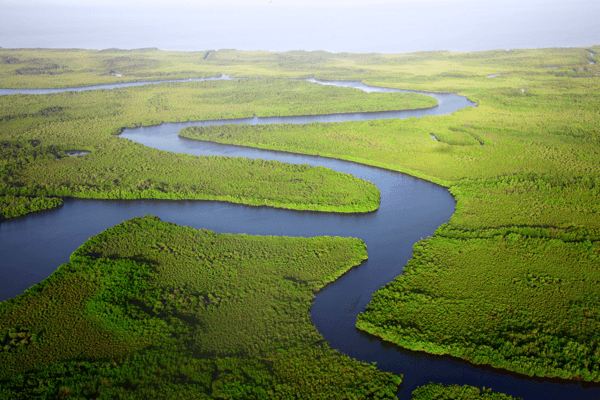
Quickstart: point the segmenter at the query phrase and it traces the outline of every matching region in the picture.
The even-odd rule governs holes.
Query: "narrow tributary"
[[[254,118],[223,121],[172,123],[124,130],[121,137],[163,150],[201,155],[218,155],[277,160],[289,163],[317,165],[348,173],[375,183],[381,192],[381,207],[375,212],[363,214],[343,214],[293,211],[266,207],[255,207],[212,201],[177,201],[143,200],[119,201],[67,199],[63,208],[0,224],[0,252],[3,256],[0,272],[0,301],[14,296],[50,275],[62,263],[67,262],[70,254],[91,236],[134,216],[155,215],[166,221],[220,232],[311,237],[323,235],[361,238],[368,246],[369,260],[351,271],[319,293],[311,310],[312,321],[332,347],[358,360],[377,363],[377,368],[405,375],[399,399],[410,399],[411,392],[418,386],[433,382],[485,387],[527,399],[600,399],[600,387],[587,388],[579,383],[538,380],[470,364],[459,360],[403,350],[357,330],[354,326],[358,313],[364,311],[373,292],[398,276],[411,256],[413,243],[433,234],[436,228],[449,220],[454,211],[455,202],[447,190],[437,185],[392,171],[328,158],[210,143],[177,137],[177,131],[188,126],[232,123],[243,124],[329,122],[391,118],[401,118],[448,114],[473,104],[463,97],[449,94],[430,94],[438,99],[439,106],[426,110],[313,116]],[[329,84],[352,87],[369,91],[397,91],[393,89],[375,88],[356,82],[323,82]]]
[[[244,78],[231,78],[227,75],[222,75],[218,77],[194,78],[173,80],[151,81],[129,82],[98,85],[77,87],[45,89],[20,89],[0,88],[0,95],[23,94],[45,94],[65,92],[76,92],[94,90],[106,90],[129,87],[136,86],[142,86],[152,84],[158,84],[170,82],[181,82],[196,81],[217,80],[246,79]]]

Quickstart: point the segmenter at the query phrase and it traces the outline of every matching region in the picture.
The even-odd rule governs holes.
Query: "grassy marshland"
[[[396,94],[368,94],[355,90],[287,80],[240,80],[178,83],[104,91],[72,92],[43,95],[20,95],[0,96],[0,195],[12,197],[0,211],[5,218],[21,215],[43,205],[56,206],[45,197],[124,198],[206,199],[307,210],[350,212],[374,211],[379,207],[379,191],[371,183],[322,168],[288,165],[283,163],[222,157],[198,157],[161,151],[120,139],[116,135],[125,127],[158,124],[162,122],[262,116],[385,110],[412,107],[435,106],[436,102],[428,96]],[[76,158],[66,158],[64,151],[73,148],[88,150],[92,154]],[[28,208],[20,204],[36,204]]]
[[[434,237],[418,244],[406,273],[374,295],[370,309],[358,318],[358,326],[409,348],[459,356],[476,363],[485,363],[523,373],[598,381],[598,317],[600,310],[597,293],[598,249],[598,182],[600,159],[598,77],[600,73],[598,57],[600,46],[582,48],[493,51],[468,53],[424,52],[391,55],[312,52],[273,53],[226,50],[185,53],[154,50],[118,51],[0,49],[0,87],[58,87],[129,81],[221,75],[360,80],[368,84],[419,90],[457,92],[478,103],[477,109],[466,109],[449,116],[415,119],[301,126],[208,128],[201,134],[211,140],[336,157],[398,170],[447,186],[457,199],[457,211],[449,223],[439,228]],[[92,169],[95,155],[113,154],[116,160],[125,150],[147,165],[135,175],[150,180],[154,150],[117,142],[111,134],[123,127],[178,119],[187,120],[253,115],[258,105],[231,108],[205,95],[201,100],[182,90],[188,83],[83,94],[70,107],[86,104],[88,115],[80,109],[68,120],[58,121],[72,110],[51,108],[76,95],[0,97],[0,110],[7,110],[0,125],[1,140],[42,140],[41,145],[93,150],[93,154],[76,159],[49,161],[38,167],[39,172],[59,161],[81,182],[115,180],[110,169]],[[293,114],[294,108],[282,110],[274,95],[270,106],[261,109]],[[183,174],[172,174],[166,183],[174,183]],[[427,386],[422,393],[437,393],[438,389]],[[120,78],[109,75],[110,69],[122,74]],[[230,369],[241,375],[242,367]],[[441,141],[431,140],[431,132]],[[89,136],[100,138],[90,143]]]
[[[310,321],[309,310],[316,291],[368,257],[365,246],[359,239],[332,237],[299,238],[221,234],[163,222],[156,217],[147,216],[126,221],[89,239],[51,276],[15,298],[0,303],[0,339],[6,344],[0,350],[0,398],[15,399],[74,397],[129,398],[298,398],[395,398],[401,377],[379,371],[374,366],[356,361],[330,348]]]
[[[124,82],[219,76],[224,73],[234,77],[276,77],[303,78],[313,76],[320,79],[340,79],[378,82],[383,86],[419,87],[423,89],[453,91],[484,86],[491,87],[507,87],[506,82],[520,80],[525,75],[539,75],[569,77],[583,77],[598,76],[600,64],[590,65],[590,61],[599,61],[600,45],[587,48],[558,48],[495,50],[465,53],[455,53],[447,51],[433,51],[398,54],[384,54],[330,53],[323,51],[291,51],[287,52],[249,51],[227,49],[192,52],[161,51],[154,48],[130,50],[109,49],[103,50],[69,49],[0,49],[0,88],[45,88],[79,86]],[[508,74],[491,79],[486,76],[498,73]],[[111,74],[111,70],[122,75],[118,77]],[[591,57],[589,49],[597,55]],[[543,67],[558,67],[549,69]]]

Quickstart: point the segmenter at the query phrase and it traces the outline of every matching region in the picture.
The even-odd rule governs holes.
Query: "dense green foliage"
[[[199,157],[154,150],[149,152],[142,145],[126,146],[119,152],[114,151],[107,154],[100,150],[84,157],[63,159],[45,158],[52,162],[40,162],[18,168],[19,164],[10,164],[11,170],[0,184],[0,193],[6,196],[33,196],[43,200],[47,196],[69,196],[85,198],[137,199],[142,198],[221,200],[254,205],[266,205],[288,208],[345,212],[371,211],[379,207],[379,194],[377,188],[371,183],[357,179],[348,174],[339,174],[323,167],[314,168],[307,165],[291,165],[275,161],[254,160],[224,157]],[[175,182],[171,179],[179,175]]]
[[[502,393],[494,392],[490,389],[483,389],[483,391],[478,388],[466,385],[462,386],[452,385],[445,386],[441,384],[430,383],[419,388],[412,393],[412,400],[514,400],[518,400],[521,398],[516,398]]]
[[[42,164],[60,157],[66,157],[66,154],[59,147],[53,146],[40,146],[40,142],[36,140],[28,141],[0,141],[0,221],[25,215],[34,212],[58,207],[62,205],[62,198],[40,196],[36,197],[23,195],[12,195],[7,193],[5,189],[8,182],[12,182],[13,177],[21,170],[30,164],[37,162]]]
[[[360,80],[373,85],[419,90],[458,92],[479,104],[447,116],[330,124],[208,128],[201,131],[201,139],[335,157],[398,170],[447,186],[457,200],[456,212],[449,223],[439,228],[434,237],[418,245],[406,273],[373,297],[373,307],[358,317],[359,326],[406,347],[459,356],[476,363],[487,363],[528,374],[598,380],[597,280],[599,224],[598,179],[600,168],[599,112],[600,64],[590,65],[600,52],[600,46],[585,48],[518,50],[463,53],[423,52],[404,54],[357,54],[298,51],[279,53],[227,50],[196,52],[163,52],[155,49],[119,51],[0,49],[0,87],[60,87],[112,82],[221,75]],[[171,84],[132,89],[46,96],[12,96],[0,99],[0,140],[40,139],[42,145],[92,150],[93,154],[80,158],[52,160],[22,169],[13,181],[32,183],[56,162],[69,171],[62,177],[107,188],[132,173],[119,157],[141,160],[133,175],[154,185],[173,184],[167,191],[175,194],[184,183],[176,167],[157,172],[151,167],[160,152],[120,141],[111,136],[123,127],[172,121],[313,112],[314,106],[287,96],[290,106],[282,109],[275,85],[263,79],[259,84],[253,81]],[[309,100],[327,110],[324,94],[314,94]],[[267,102],[251,96],[252,86],[271,97]],[[99,157],[112,160],[98,169],[93,168]],[[29,330],[12,330],[29,341]],[[247,103],[235,102],[238,90],[241,96]],[[123,77],[110,76],[111,68]],[[297,86],[302,93],[313,89]],[[182,163],[183,155],[173,158]]]
[[[588,254],[587,246],[574,246],[551,257],[544,243],[592,243],[594,247],[600,238],[600,137],[597,127],[600,120],[600,82],[590,78],[575,79],[552,75],[518,63],[503,65],[517,70],[507,76],[477,80],[452,77],[440,78],[433,68],[445,65],[442,57],[432,57],[431,64],[422,62],[421,79],[365,81],[369,83],[438,90],[462,88],[462,93],[479,104],[476,109],[465,109],[448,116],[324,124],[249,126],[220,126],[183,130],[181,135],[199,139],[335,157],[402,171],[448,186],[457,201],[456,211],[449,223],[439,228],[427,253],[437,266],[448,272],[438,289],[429,281],[418,281],[414,274],[405,274],[374,298],[366,313],[359,316],[357,326],[405,347],[461,357],[476,363],[486,363],[527,374],[597,380],[595,325],[577,332],[557,327],[564,321],[573,326],[587,326],[590,318],[579,312],[570,312],[572,298],[577,298],[581,306],[600,311],[589,287],[561,286],[562,297],[554,299],[553,308],[546,309],[545,302],[514,295],[508,306],[505,298],[510,292],[499,283],[502,273],[514,269],[515,277],[532,273],[518,266],[525,260],[537,260],[530,268],[543,276],[550,275],[556,266],[576,268],[581,274],[580,279],[593,279],[599,261]],[[408,313],[406,309],[421,310],[422,305],[418,297],[406,296],[406,286],[446,299],[452,306],[432,303],[431,319],[423,319],[420,312]],[[480,276],[482,267],[494,285],[476,281],[473,287],[477,296],[446,295],[443,287],[463,287],[467,275]],[[491,327],[482,323],[489,317],[489,303],[511,308],[511,318]],[[491,243],[505,236],[517,241],[517,246],[490,259]],[[512,349],[514,336],[523,330],[525,335],[534,330],[541,336],[531,336],[532,350]],[[445,306],[456,315],[457,299],[461,299],[460,308],[472,312],[456,321],[439,323]],[[450,238],[461,252],[461,259],[449,261],[446,245]],[[483,62],[499,65],[500,53],[488,58],[485,53],[475,53]],[[468,71],[467,55],[453,55]],[[569,340],[587,350],[577,353],[569,348]],[[519,51],[525,59],[531,59],[537,51]],[[575,265],[572,260],[589,260],[589,264]],[[556,53],[572,54],[572,49],[562,49]],[[472,326],[483,331],[468,335]],[[402,293],[402,303],[392,300]],[[431,140],[430,133],[435,134],[439,141]],[[510,51],[504,58],[515,59]],[[581,289],[587,295],[579,298]]]
[[[38,211],[40,211],[55,208],[61,206],[63,202],[61,198],[50,197],[34,197],[32,198],[24,196],[13,196],[10,195],[6,196],[0,196],[0,209],[2,212],[0,215],[0,221],[21,216]]]
[[[600,85],[597,80],[573,80],[566,83],[559,79],[540,77],[538,83],[531,79],[540,89],[530,89],[522,94],[519,90],[493,89],[480,89],[467,96],[478,102],[478,108],[466,108],[451,115],[431,117],[322,124],[317,123],[298,125],[291,124],[260,126],[217,126],[203,129],[203,137],[221,142],[250,145],[313,154],[332,156],[404,171],[445,185],[465,179],[484,179],[508,176],[518,173],[546,174],[571,179],[576,177],[600,175],[600,168],[597,161],[598,136],[596,131],[600,96],[597,89]],[[440,142],[431,139],[430,132],[434,133]]]
[[[501,234],[485,239],[455,239],[440,237],[423,241],[415,245],[413,257],[404,269],[404,273],[374,295],[366,313],[359,315],[357,326],[385,339],[415,350],[423,350],[435,354],[448,354],[466,359],[477,364],[486,364],[527,374],[596,380],[600,380],[600,269],[600,242],[566,242],[556,239],[532,238],[509,232],[505,237]]]
[[[313,76],[320,79],[377,80],[384,86],[402,85],[407,88],[414,85],[424,89],[453,91],[470,87],[505,87],[507,82],[515,79],[520,81],[523,74],[534,74],[565,77],[597,76],[600,72],[599,65],[600,45],[587,48],[564,48],[495,50],[465,53],[455,53],[447,51],[430,51],[401,54],[353,53],[330,53],[323,51],[294,51],[284,52],[250,51],[226,49],[193,52],[161,51],[154,48],[131,50],[108,49],[104,50],[68,49],[0,49],[0,88],[44,88],[78,86],[124,82],[158,80],[227,75],[235,77],[250,77],[254,76],[303,78]],[[489,79],[487,75],[501,73],[507,75]],[[111,70],[123,76],[119,77],[110,74]],[[596,60],[595,66],[588,63],[592,60]],[[593,58],[588,50],[597,54]],[[545,69],[554,66],[558,69]]]
[[[379,192],[373,184],[323,168],[289,165],[277,162],[221,157],[198,157],[161,151],[120,139],[113,134],[119,133],[123,127],[156,124],[162,121],[246,117],[256,114],[270,115],[354,110],[359,103],[361,110],[377,110],[382,104],[390,107],[404,106],[403,97],[392,95],[375,96],[346,88],[337,88],[296,81],[270,80],[242,80],[181,83],[107,91],[58,93],[49,95],[13,95],[0,97],[0,150],[2,154],[0,169],[0,196],[24,196],[41,199],[29,201],[51,207],[46,197],[123,198],[205,199],[306,210],[349,212],[375,211],[379,205]],[[82,149],[93,152],[85,157],[63,157],[67,149]],[[14,208],[0,211],[8,216],[14,216]],[[15,204],[11,197],[1,204]]]
[[[0,350],[0,398],[20,399],[69,397],[132,398],[394,398],[402,378],[349,358],[329,348],[310,320],[309,311],[315,292],[367,257],[364,243],[357,239],[335,237],[297,238],[222,234],[164,223],[156,217],[147,216],[126,221],[91,238],[73,253],[70,260],[48,278],[15,298],[0,303],[0,338],[9,343]]]

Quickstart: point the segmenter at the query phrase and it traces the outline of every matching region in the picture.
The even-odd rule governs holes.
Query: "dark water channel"
[[[434,184],[395,172],[349,162],[319,157],[217,144],[177,137],[177,132],[186,126],[232,123],[240,124],[326,122],[388,118],[402,118],[447,114],[474,104],[460,96],[435,94],[440,106],[428,110],[291,117],[250,118],[231,121],[213,121],[174,123],[125,130],[121,137],[163,150],[201,155],[218,155],[277,160],[289,163],[317,165],[348,173],[375,183],[381,192],[381,208],[373,213],[351,215],[284,210],[267,207],[255,207],[211,201],[118,200],[92,200],[70,199],[59,209],[0,224],[0,301],[21,293],[28,287],[46,278],[62,263],[67,262],[70,254],[91,236],[133,217],[151,214],[177,224],[209,229],[219,232],[310,237],[324,235],[362,238],[368,246],[369,260],[352,270],[318,294],[311,310],[312,321],[332,347],[358,360],[377,363],[379,369],[405,374],[399,398],[410,399],[411,392],[418,386],[433,382],[485,387],[527,399],[600,399],[600,387],[588,387],[578,383],[528,379],[523,376],[471,365],[463,361],[400,349],[359,331],[354,326],[358,313],[364,311],[373,292],[398,276],[411,256],[413,243],[433,234],[436,228],[449,220],[454,211],[455,202],[447,190]],[[366,90],[396,91],[392,89],[369,88],[360,83],[346,82],[326,82]]]

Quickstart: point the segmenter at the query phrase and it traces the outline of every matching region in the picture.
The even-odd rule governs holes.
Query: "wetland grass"
[[[405,273],[375,294],[367,312],[359,316],[357,326],[403,346],[439,354],[453,354],[475,363],[485,363],[531,375],[598,381],[598,239],[598,178],[600,171],[598,64],[590,64],[590,53],[599,53],[600,47],[495,51],[466,53],[428,52],[390,55],[311,52],[268,53],[227,50],[191,53],[150,51],[117,51],[0,49],[0,87],[59,87],[141,80],[169,79],[221,75],[358,80],[370,85],[437,92],[456,92],[478,103],[477,109],[466,109],[447,116],[416,119],[259,128],[251,127],[212,128],[201,132],[209,140],[311,154],[320,154],[398,170],[448,187],[457,200],[457,211],[449,223],[439,228],[433,238],[418,243]],[[94,157],[117,160],[125,153],[138,160],[134,174],[149,186],[176,182],[182,174],[160,175],[180,165],[196,165],[197,161],[165,155],[163,172],[152,171],[152,161],[160,152],[115,140],[114,135],[123,127],[167,121],[251,116],[255,111],[294,114],[294,107],[282,108],[274,95],[264,104],[250,97],[252,106],[231,105],[241,84],[233,82],[207,88],[185,84],[78,95],[34,96],[5,96],[2,101],[1,138],[13,148],[24,140],[40,140],[42,146],[91,150],[87,157],[41,161],[28,149],[19,165],[4,163],[5,188],[23,186],[36,192],[10,193],[6,196],[38,196],[36,179],[51,170],[104,194],[120,186],[118,179],[131,172],[127,164],[115,169]],[[187,381],[228,391],[227,382],[246,382],[246,389],[267,390],[275,378],[266,378],[275,370],[282,381],[316,369],[300,367],[312,363],[322,369],[346,368],[342,356],[331,357],[321,346],[310,355],[282,354],[283,364],[259,358],[201,358],[195,361],[176,344],[176,334],[186,335],[185,320],[155,323],[146,331],[175,329],[163,347],[140,349],[155,340],[139,327],[171,304],[161,291],[146,308],[127,308],[126,312],[152,312],[128,325],[136,335],[108,337],[96,326],[80,330],[105,349],[103,340],[111,340],[111,350],[137,355],[126,362],[136,366],[124,374],[122,365],[80,359],[63,363],[56,369],[29,370],[13,382],[20,389],[50,385],[58,391],[72,371],[88,380],[80,390],[142,388],[139,382],[149,376],[169,388],[187,388]],[[15,352],[32,348],[36,333],[26,324],[13,324],[2,332],[21,344]],[[156,273],[152,265],[130,260],[93,261],[123,263],[123,270]],[[427,386],[414,394],[422,396],[449,390],[453,396],[479,389]],[[78,280],[77,304],[84,304],[96,291]],[[275,349],[269,339],[247,350],[259,354],[264,343],[268,351]],[[171,372],[162,375],[154,362],[160,355]],[[361,367],[363,376],[384,376],[372,367]],[[314,100],[325,110],[324,92],[315,93]],[[363,387],[357,397],[369,397],[371,392]],[[187,377],[175,387],[171,378],[183,376]],[[7,181],[11,168],[18,172],[13,181]],[[393,378],[381,378],[391,391]],[[347,385],[334,378],[330,387]],[[457,288],[466,289],[471,296],[461,296]],[[311,107],[295,102],[303,113]],[[233,170],[231,178],[241,177],[241,170]],[[213,375],[224,380],[214,387]],[[164,358],[161,348],[167,348],[171,356]],[[109,76],[110,68],[123,76]],[[224,162],[219,161],[214,167],[222,170]],[[17,303],[2,303],[3,310]],[[494,73],[507,75],[489,79]],[[165,191],[176,194],[175,186]]]

